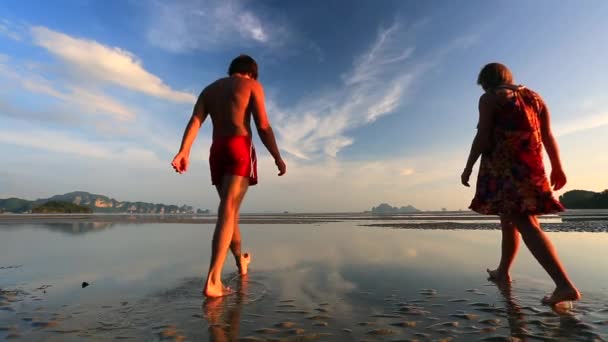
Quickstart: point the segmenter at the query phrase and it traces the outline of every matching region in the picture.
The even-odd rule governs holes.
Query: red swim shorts
[[[224,175],[233,175],[249,177],[249,185],[254,185],[258,183],[257,174],[257,160],[254,147],[250,136],[230,136],[228,137],[214,137],[210,152],[209,159],[212,183],[214,185],[220,185]]]

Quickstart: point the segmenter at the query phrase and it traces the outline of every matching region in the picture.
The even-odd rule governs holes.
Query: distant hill
[[[383,203],[375,207],[374,206],[371,210],[372,214],[382,215],[384,214],[388,214],[411,213],[415,213],[420,212],[422,211],[410,205],[406,206],[398,207],[393,207],[387,203]]]
[[[32,209],[32,213],[91,213],[93,212],[91,208],[83,206],[68,202],[56,201],[50,201],[43,204]]]
[[[39,199],[32,201],[16,198],[0,199],[0,212],[5,212],[20,213],[31,212],[33,209],[51,201],[66,202],[90,208],[95,213],[157,213],[178,214],[183,213],[190,214],[194,213],[194,209],[190,206],[184,205],[180,206],[174,205],[157,204],[144,202],[137,202],[119,201],[103,195],[93,194],[81,191],[67,193],[62,195],[57,195],[44,199]],[[203,212],[208,212],[208,210],[200,210]]]
[[[573,190],[565,193],[559,197],[560,202],[568,209],[608,209],[608,190],[604,190],[603,192],[597,192],[582,190]]]

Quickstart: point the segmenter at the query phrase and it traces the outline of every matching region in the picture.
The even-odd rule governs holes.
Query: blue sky
[[[211,129],[206,122],[193,150],[190,173],[180,176],[173,174],[169,164],[177,149],[196,96],[205,85],[224,75],[230,60],[241,52],[252,55],[260,64],[260,80],[265,86],[269,115],[289,167],[286,177],[276,177],[273,163],[259,142],[261,183],[249,192],[244,211],[360,211],[385,201],[398,206],[410,204],[423,209],[466,209],[474,191],[459,186],[459,175],[465,163],[477,119],[477,101],[482,91],[475,83],[477,73],[486,62],[500,61],[511,67],[517,81],[536,90],[547,100],[569,181],[566,190],[580,188],[599,191],[607,188],[608,100],[606,85],[608,50],[604,37],[608,31],[608,2],[598,0],[582,2],[526,1],[457,3],[445,1],[321,1],[295,2],[222,0],[146,1],[6,1],[0,9],[0,157],[4,162],[0,172],[0,197],[38,198],[80,189],[121,199],[184,204],[214,209],[218,201],[211,185],[207,161]]]

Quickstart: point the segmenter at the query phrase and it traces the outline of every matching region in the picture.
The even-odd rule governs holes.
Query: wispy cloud
[[[273,101],[269,101],[269,111],[280,118],[275,125],[280,136],[282,148],[297,157],[307,159],[323,156],[335,157],[340,150],[353,143],[354,139],[347,134],[349,130],[368,124],[385,115],[395,112],[407,96],[412,83],[429,65],[412,63],[410,59],[414,51],[414,47],[403,46],[398,38],[406,29],[396,22],[389,27],[380,30],[376,39],[367,50],[355,59],[351,70],[343,75],[337,88],[305,99],[292,108],[279,108]]]
[[[0,22],[0,36],[4,36],[16,41],[20,41],[23,39],[22,38],[21,34],[14,29],[15,26],[9,21],[6,19],[1,19]]]
[[[150,26],[147,33],[147,37],[151,44],[175,52],[181,52],[191,50],[209,50],[227,46],[241,46],[245,44],[255,44],[265,46],[276,45],[286,40],[287,28],[267,18],[262,18],[260,14],[247,7],[244,1],[234,0],[182,0],[169,2],[163,1],[152,1]]]
[[[24,137],[24,133],[11,130],[0,130],[0,143],[8,144],[32,148],[55,153],[76,155],[81,157],[94,158],[113,160],[122,160],[134,162],[158,162],[159,160],[155,153],[146,149],[116,142],[96,142],[86,139],[52,130],[44,129],[28,129],[27,137]]]
[[[120,121],[130,121],[134,120],[136,116],[135,111],[111,97],[107,96],[100,91],[88,89],[71,84],[63,84],[59,81],[51,81],[41,75],[23,68],[17,63],[10,63],[7,57],[4,63],[0,58],[0,83],[2,83],[2,79],[11,83],[13,87],[17,85],[30,92],[49,96],[55,98],[64,102],[67,107],[77,108],[80,113],[108,114]]]
[[[35,44],[39,45],[58,57],[71,68],[79,74],[86,78],[119,86],[149,95],[177,102],[193,103],[195,99],[191,93],[174,90],[166,84],[157,76],[144,69],[142,61],[131,53],[118,47],[110,47],[89,39],[77,38],[39,26],[35,26],[30,29]]]
[[[608,112],[604,112],[602,113],[594,114],[586,116],[574,121],[560,122],[556,125],[555,134],[558,136],[563,136],[608,125]]]

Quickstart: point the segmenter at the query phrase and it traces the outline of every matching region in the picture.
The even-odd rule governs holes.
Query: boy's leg
[[[251,257],[249,253],[241,254],[241,235],[239,227],[240,211],[240,204],[242,204],[243,198],[238,201],[239,205],[237,209],[236,214],[234,229],[230,245],[230,249],[232,253],[236,263],[238,269],[240,274],[243,275],[247,274],[248,270],[248,265],[251,261]],[[215,185],[219,196],[221,193],[221,186]],[[244,198],[245,193],[243,193]]]
[[[231,175],[227,175],[222,178],[222,182],[220,190],[220,204],[218,210],[218,217],[212,243],[212,253],[209,271],[204,290],[204,294],[209,297],[217,297],[227,294],[225,289],[221,281],[221,273],[226,256],[233,237],[238,208],[240,207],[240,203],[243,199],[249,185],[249,179],[246,177]]]

